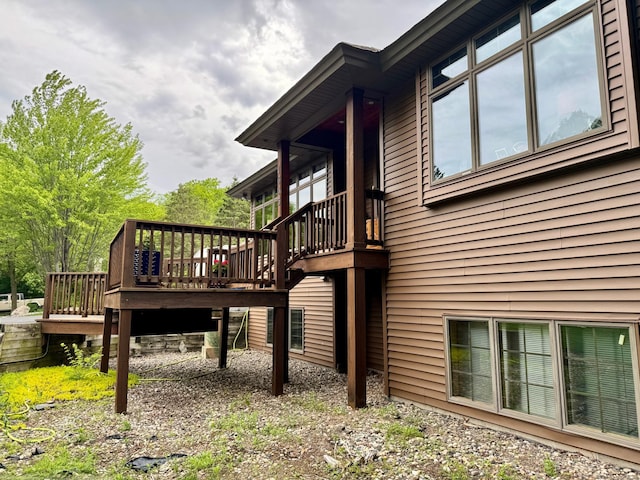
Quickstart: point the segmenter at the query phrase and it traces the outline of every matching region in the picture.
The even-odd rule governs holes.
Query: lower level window
[[[589,325],[549,321],[518,321],[494,319],[469,319],[449,318],[446,323],[447,341],[449,396],[453,401],[471,402],[481,407],[505,414],[527,416],[535,421],[569,429],[588,428],[601,434],[614,434],[637,440],[639,435],[637,418],[638,400],[636,393],[638,374],[634,359],[637,354],[634,326],[620,325]]]
[[[303,335],[304,327],[304,310],[301,308],[290,308],[288,318],[288,333],[289,331],[288,346],[289,350],[295,350],[300,351],[304,350],[304,339]],[[267,308],[266,325],[266,341],[267,345],[273,345],[273,339],[274,309],[270,307]]]
[[[569,424],[582,425],[598,429],[604,433],[614,433],[638,438],[638,428],[635,391],[635,379],[629,330],[625,328],[582,327],[562,326],[562,350],[567,409],[567,420]]]
[[[555,418],[555,391],[551,349],[549,338],[549,325],[545,323],[522,323],[498,322],[498,331],[500,366],[501,398],[502,407],[527,414],[550,418]]]

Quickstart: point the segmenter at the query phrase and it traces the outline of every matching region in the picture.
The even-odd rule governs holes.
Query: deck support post
[[[286,327],[288,306],[283,307],[274,307],[273,332],[272,371],[272,394],[276,396],[283,394],[283,386],[288,376],[286,370],[288,369],[287,352],[287,332]]]
[[[366,355],[366,305],[365,282],[365,270],[361,268],[347,268],[347,341],[348,371],[347,375],[348,393],[348,403],[350,407],[355,408],[366,407],[366,378],[367,374]]]
[[[221,324],[219,330],[219,343],[220,347],[218,367],[221,369],[227,368],[228,341],[229,323],[230,313],[229,307],[222,307],[222,318],[220,322]]]
[[[129,369],[129,360],[130,340],[132,316],[132,310],[120,310],[118,334],[118,347],[115,396],[115,413],[125,413],[127,409],[128,377]]]
[[[347,249],[366,248],[365,212],[364,155],[364,92],[360,89],[354,88],[347,93],[346,108],[346,120],[345,124],[346,130],[346,200],[347,204],[346,215],[346,245]]]
[[[100,370],[103,374],[108,372],[108,367],[110,352],[111,335],[113,314],[113,308],[105,308],[105,309],[102,338],[102,353],[100,366]]]

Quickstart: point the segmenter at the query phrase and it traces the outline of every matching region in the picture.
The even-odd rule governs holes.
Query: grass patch
[[[13,372],[0,374],[0,394],[6,398],[6,408],[11,411],[21,409],[26,402],[33,404],[42,403],[53,400],[58,401],[83,400],[96,400],[114,396],[114,389],[116,374],[113,370],[105,375],[98,370],[74,366],[56,366],[33,369],[21,372]],[[129,387],[137,384],[139,380],[135,374],[129,374]]]
[[[94,475],[96,472],[96,459],[92,451],[86,450],[78,454],[73,454],[64,446],[56,446],[49,452],[42,455],[34,464],[30,465],[24,469],[25,476],[33,478],[65,478],[77,475]]]
[[[327,412],[329,409],[325,401],[319,398],[316,392],[310,392],[304,394],[300,396],[296,396],[291,398],[291,403],[311,412],[322,413]]]
[[[386,434],[387,439],[396,439],[400,440],[407,441],[413,438],[423,438],[424,436],[422,432],[414,425],[406,425],[398,423],[393,423],[388,426]]]

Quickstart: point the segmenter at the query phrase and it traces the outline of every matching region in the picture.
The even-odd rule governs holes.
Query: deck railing
[[[89,315],[100,315],[104,313],[103,304],[107,273],[102,272],[76,273],[62,272],[64,273],[48,273],[46,281],[45,303],[43,313],[43,319],[49,319],[51,314],[78,315],[85,317]]]
[[[347,236],[347,197],[345,191],[317,202],[307,204],[282,221],[289,240],[289,253],[286,265],[290,265],[303,255],[325,253],[345,248]],[[365,191],[366,223],[366,234],[365,243],[369,246],[383,246],[383,241],[381,228],[384,203],[384,192],[373,189]]]
[[[232,284],[240,284],[254,288],[270,286],[274,283],[274,267],[276,233],[271,231],[260,231],[133,220],[127,220],[114,239],[110,247],[108,288],[143,286],[153,286],[163,288],[217,288]]]

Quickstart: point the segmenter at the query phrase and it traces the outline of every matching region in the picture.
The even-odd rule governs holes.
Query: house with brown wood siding
[[[382,51],[340,43],[237,138],[243,145],[277,151],[277,160],[234,187],[230,193],[251,199],[254,230],[279,231],[277,246],[286,265],[283,282],[289,292],[283,338],[289,355],[347,372],[349,405],[366,406],[366,370],[383,371],[388,396],[467,417],[535,438],[639,463],[640,351],[640,0],[449,0]],[[271,350],[279,317],[266,302],[250,307],[249,340],[251,348]]]

